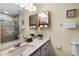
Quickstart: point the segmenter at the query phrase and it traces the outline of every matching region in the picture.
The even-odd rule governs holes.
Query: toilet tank
[[[71,44],[72,56],[79,56],[79,42],[77,41],[78,42],[74,41],[71,41]]]

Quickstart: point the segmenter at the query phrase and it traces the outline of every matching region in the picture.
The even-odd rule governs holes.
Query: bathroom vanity
[[[36,38],[37,39],[33,39],[33,41],[29,43],[25,42],[21,43],[22,44],[18,47],[14,47],[14,46],[5,50],[1,51],[1,56],[49,56],[50,55],[49,52],[50,46],[50,42],[49,37],[43,37],[42,39]]]

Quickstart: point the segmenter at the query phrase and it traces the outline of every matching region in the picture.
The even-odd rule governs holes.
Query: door
[[[17,31],[16,33],[15,26],[16,26],[14,21],[13,20],[7,21],[9,20],[0,20],[0,26],[1,30],[0,28],[1,36],[1,43],[9,41],[15,40],[17,36]]]

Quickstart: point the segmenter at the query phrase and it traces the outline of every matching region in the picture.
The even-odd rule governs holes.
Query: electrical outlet
[[[61,45],[59,44],[57,44],[56,47],[56,49],[61,49]]]

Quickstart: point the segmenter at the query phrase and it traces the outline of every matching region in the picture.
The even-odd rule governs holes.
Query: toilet
[[[71,41],[71,44],[72,56],[79,56],[79,42],[77,41]]]

